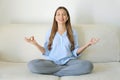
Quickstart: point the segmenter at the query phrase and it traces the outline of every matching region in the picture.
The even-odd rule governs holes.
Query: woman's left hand
[[[92,45],[98,42],[100,39],[96,38],[91,38],[91,40],[87,43],[90,45]]]

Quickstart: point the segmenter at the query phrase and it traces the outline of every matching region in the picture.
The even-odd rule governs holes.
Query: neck
[[[64,25],[58,25],[58,32],[61,36],[66,30],[66,26]]]
[[[65,24],[59,24],[58,27],[58,31],[65,31],[66,29],[66,28]]]

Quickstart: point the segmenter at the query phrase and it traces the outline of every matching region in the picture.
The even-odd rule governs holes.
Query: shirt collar
[[[65,31],[62,35],[57,32],[58,35],[61,36],[66,36],[67,35],[67,31]]]

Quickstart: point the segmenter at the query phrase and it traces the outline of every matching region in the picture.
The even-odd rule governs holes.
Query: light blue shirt
[[[72,51],[70,50],[71,46],[71,44],[67,36],[67,31],[65,32],[61,35],[57,32],[56,33],[55,37],[54,37],[52,46],[50,47],[53,49],[49,50],[48,49],[47,45],[48,46],[49,39],[51,32],[51,30],[49,30],[46,35],[46,38],[44,46],[45,50],[44,56],[45,55],[46,56],[48,60],[54,61],[56,64],[61,65],[65,64],[67,62],[71,59],[76,59],[78,57],[77,52],[77,51],[79,47],[78,42],[78,38],[77,34],[75,30],[73,30],[73,33],[75,45],[75,49]]]

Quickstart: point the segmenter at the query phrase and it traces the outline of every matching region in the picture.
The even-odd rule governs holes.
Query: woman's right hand
[[[36,39],[35,41],[34,36],[32,36],[29,38],[25,37],[25,41],[34,45],[37,44]]]

